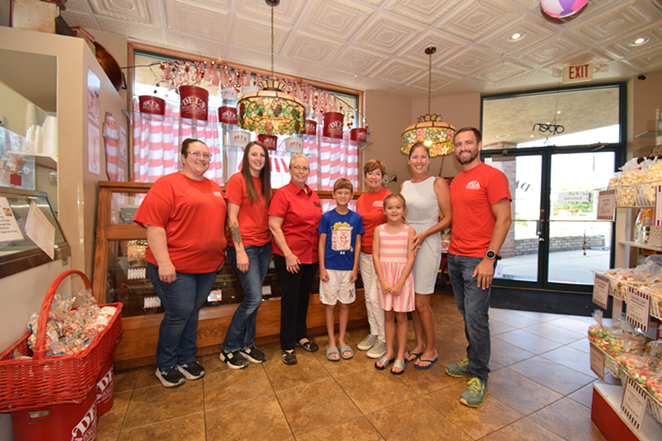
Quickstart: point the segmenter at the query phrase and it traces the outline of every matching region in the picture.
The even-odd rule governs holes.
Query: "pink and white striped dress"
[[[386,230],[386,225],[377,226],[380,243],[380,253],[379,257],[382,271],[384,277],[389,284],[394,285],[400,278],[407,261],[407,254],[409,238],[409,226],[405,224],[399,232],[394,234],[390,233]],[[380,308],[386,311],[405,312],[409,312],[414,311],[415,307],[414,290],[414,283],[412,274],[410,273],[405,282],[401,294],[397,296],[383,292],[380,288],[379,304]]]

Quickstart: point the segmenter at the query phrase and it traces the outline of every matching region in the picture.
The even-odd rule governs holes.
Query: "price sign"
[[[142,279],[146,278],[146,270],[145,266],[140,268],[129,268],[127,274],[127,278],[130,280]]]
[[[662,186],[655,186],[655,200],[654,221],[655,226],[662,226],[662,195],[661,197],[662,190]]]
[[[628,286],[627,310],[626,319],[636,328],[640,328],[646,333],[648,330],[650,307],[650,295],[639,290],[631,286]]]
[[[616,189],[609,189],[600,191],[598,196],[597,217],[598,220],[606,220],[613,221],[615,212],[616,202]]]
[[[262,294],[263,296],[270,295],[272,294],[271,287],[270,285],[264,285],[266,286],[262,286]]]
[[[210,302],[218,302],[222,301],[222,290],[212,290],[208,296],[207,300]]]
[[[159,297],[145,297],[144,300],[144,308],[146,309],[153,308],[157,308],[161,306],[161,302]]]
[[[590,346],[590,366],[592,371],[604,382],[604,370],[605,366],[604,359],[604,354],[595,344],[591,343]]]
[[[625,376],[626,382],[625,389],[621,406],[621,411],[631,424],[638,430],[641,428],[641,424],[646,410],[647,400],[646,391],[637,384],[630,376]]]
[[[607,277],[595,273],[594,281],[593,298],[592,302],[604,309],[607,309],[608,302],[610,281]]]

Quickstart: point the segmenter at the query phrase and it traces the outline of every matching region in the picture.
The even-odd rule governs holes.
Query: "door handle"
[[[538,220],[537,223],[537,234],[539,242],[544,242],[544,238],[542,236],[542,228],[543,222],[542,220]]]

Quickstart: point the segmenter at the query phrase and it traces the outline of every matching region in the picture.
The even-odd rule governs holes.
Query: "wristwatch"
[[[497,254],[495,251],[489,250],[486,253],[485,257],[491,260],[493,260],[497,258]]]

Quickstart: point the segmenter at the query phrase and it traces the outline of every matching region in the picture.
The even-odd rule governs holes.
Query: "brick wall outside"
[[[561,251],[579,250],[583,248],[584,236],[571,236],[569,237],[554,237],[550,238],[550,252]],[[514,255],[520,255],[533,254],[538,252],[538,238],[532,238],[528,239],[514,240]],[[604,238],[595,236],[588,236],[586,239],[586,248],[604,246]],[[501,253],[503,257],[513,257],[511,256],[506,256],[502,253]]]

